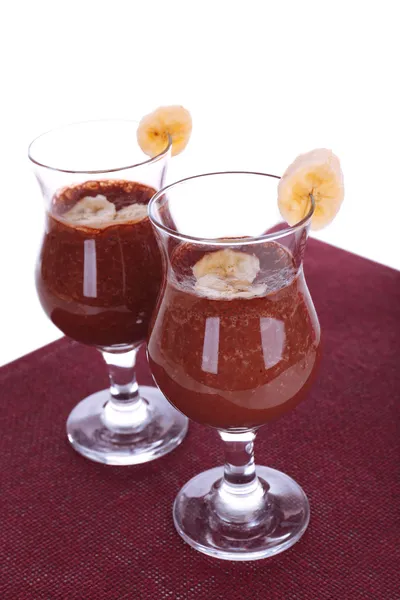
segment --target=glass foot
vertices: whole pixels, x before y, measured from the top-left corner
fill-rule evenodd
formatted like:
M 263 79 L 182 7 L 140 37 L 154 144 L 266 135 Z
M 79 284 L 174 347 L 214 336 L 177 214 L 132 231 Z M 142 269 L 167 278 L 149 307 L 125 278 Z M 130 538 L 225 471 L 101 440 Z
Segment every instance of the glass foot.
M 257 494 L 248 495 L 227 493 L 222 483 L 223 467 L 218 467 L 204 472 L 194 477 L 180 490 L 174 504 L 173 511 L 174 524 L 178 532 L 187 543 L 201 552 L 222 559 L 236 561 L 244 561 L 262 559 L 283 552 L 297 542 L 306 530 L 309 520 L 309 504 L 306 496 L 301 487 L 290 477 L 276 470 L 258 465 L 256 471 L 259 479 Z
M 140 425 L 134 428 L 124 427 L 124 415 L 121 415 L 121 424 L 113 429 L 104 425 L 107 420 L 107 408 L 110 397 L 110 390 L 102 390 L 82 400 L 70 413 L 66 426 L 68 438 L 74 449 L 82 455 L 94 461 L 111 465 L 132 465 L 152 461 L 172 451 L 181 443 L 185 436 L 188 428 L 188 419 L 173 408 L 156 387 L 146 386 L 140 386 L 140 395 L 144 402 L 141 406 Z

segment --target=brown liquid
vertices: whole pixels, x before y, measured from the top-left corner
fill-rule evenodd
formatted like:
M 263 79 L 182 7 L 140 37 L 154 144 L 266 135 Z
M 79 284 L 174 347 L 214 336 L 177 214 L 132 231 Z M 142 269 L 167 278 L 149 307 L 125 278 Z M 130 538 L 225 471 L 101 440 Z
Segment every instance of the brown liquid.
M 303 398 L 310 385 L 318 361 L 320 332 L 316 314 L 301 270 L 297 271 L 290 253 L 279 244 L 269 243 L 248 250 L 244 245 L 241 251 L 257 254 L 260 260 L 261 270 L 254 283 L 264 283 L 268 289 L 262 297 L 226 299 L 212 299 L 197 295 L 193 288 L 192 267 L 205 252 L 183 244 L 174 251 L 170 261 L 175 280 L 168 281 L 158 308 L 148 346 L 149 360 L 154 377 L 161 390 L 178 409 L 193 420 L 223 429 L 239 429 L 259 426 L 289 410 Z
M 159 291 L 162 274 L 160 253 L 148 217 L 138 221 L 118 222 L 99 229 L 70 223 L 62 219 L 62 215 L 84 197 L 102 194 L 119 209 L 134 203 L 147 204 L 155 192 L 152 188 L 135 182 L 111 181 L 94 181 L 65 189 L 53 199 L 51 210 L 46 217 L 46 229 L 36 272 L 36 282 L 40 300 L 44 309 L 55 325 L 65 334 L 82 343 L 104 347 L 139 343 L 146 338 L 149 320 Z

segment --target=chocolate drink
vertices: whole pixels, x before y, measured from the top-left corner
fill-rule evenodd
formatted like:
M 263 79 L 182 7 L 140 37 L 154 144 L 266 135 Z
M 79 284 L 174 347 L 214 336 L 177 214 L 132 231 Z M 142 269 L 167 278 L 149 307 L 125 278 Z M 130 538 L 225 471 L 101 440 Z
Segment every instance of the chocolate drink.
M 170 275 L 159 303 L 148 346 L 149 362 L 157 384 L 170 401 L 183 413 L 195 421 L 226 430 L 257 427 L 291 409 L 303 398 L 312 381 L 319 355 L 320 329 L 301 267 L 297 268 L 290 252 L 278 243 L 273 242 L 251 247 L 241 246 L 238 250 L 258 257 L 260 269 L 254 282 L 255 295 L 227 298 L 211 296 L 197 290 L 192 268 L 206 253 L 203 249 L 187 244 L 180 244 L 172 253 Z
M 84 198 L 102 195 L 115 206 L 110 205 L 113 211 L 119 211 L 131 205 L 147 205 L 155 190 L 139 183 L 115 180 L 89 182 L 64 189 L 53 198 L 50 210 L 46 216 L 46 228 L 36 272 L 36 281 L 39 297 L 44 309 L 52 321 L 63 333 L 84 344 L 105 347 L 140 343 L 146 338 L 149 320 L 159 291 L 162 274 L 160 253 L 146 211 L 141 210 L 130 219 L 125 216 L 125 220 L 112 219 L 104 223 L 70 222 L 70 211 Z

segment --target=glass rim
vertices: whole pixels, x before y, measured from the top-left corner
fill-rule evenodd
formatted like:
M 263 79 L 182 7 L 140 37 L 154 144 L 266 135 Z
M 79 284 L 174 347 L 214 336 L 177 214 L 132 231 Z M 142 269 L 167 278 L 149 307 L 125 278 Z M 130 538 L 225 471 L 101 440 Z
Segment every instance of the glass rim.
M 80 121 L 68 123 L 51 129 L 44 132 L 35 137 L 30 143 L 28 147 L 28 157 L 31 162 L 46 169 L 58 172 L 74 174 L 103 174 L 117 172 L 130 169 L 155 162 L 166 156 L 172 147 L 172 137 L 167 132 L 168 142 L 162 152 L 153 157 L 150 157 L 146 160 L 136 163 L 116 168 L 95 170 L 87 170 L 65 169 L 49 165 L 36 160 L 33 155 L 32 148 L 37 141 L 50 134 L 56 132 L 78 125 L 83 125 L 93 123 L 120 123 L 139 124 L 139 121 L 128 119 L 99 119 Z
M 221 171 L 205 173 L 187 177 L 166 186 L 154 194 L 148 205 L 148 212 L 149 218 L 154 227 L 181 241 L 192 243 L 204 244 L 217 246 L 238 245 L 243 245 L 279 239 L 295 232 L 303 228 L 309 224 L 314 213 L 315 207 L 315 201 L 313 195 L 310 193 L 311 206 L 307 213 L 299 222 L 292 226 L 288 225 L 283 229 L 276 232 L 268 233 L 258 236 L 223 238 L 201 238 L 181 233 L 176 231 L 161 223 L 154 215 L 154 207 L 158 200 L 170 189 L 183 183 L 200 178 L 218 175 L 251 175 L 262 176 L 277 179 L 281 179 L 281 177 L 276 175 L 253 171 L 238 171 Z

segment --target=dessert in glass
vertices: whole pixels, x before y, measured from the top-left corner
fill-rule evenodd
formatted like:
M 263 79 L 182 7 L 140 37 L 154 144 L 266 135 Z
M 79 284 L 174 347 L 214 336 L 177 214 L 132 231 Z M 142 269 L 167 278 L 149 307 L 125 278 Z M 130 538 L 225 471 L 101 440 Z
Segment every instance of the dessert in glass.
M 303 535 L 309 520 L 309 504 L 303 490 L 291 477 L 271 468 L 254 465 L 253 446 L 257 431 L 261 426 L 293 409 L 305 396 L 312 383 L 319 360 L 320 326 L 305 280 L 302 266 L 308 231 L 315 204 L 312 197 L 301 219 L 293 227 L 281 221 L 276 200 L 279 177 L 249 172 L 225 172 L 195 176 L 170 185 L 157 193 L 149 203 L 149 214 L 164 253 L 165 280 L 151 324 L 148 353 L 150 367 L 159 388 L 176 408 L 194 421 L 216 428 L 225 448 L 225 466 L 214 468 L 194 477 L 181 489 L 174 503 L 173 516 L 177 531 L 191 546 L 207 554 L 229 560 L 261 559 L 289 548 Z
M 135 371 L 137 351 L 146 339 L 150 317 L 158 295 L 162 279 L 161 255 L 147 213 L 149 199 L 164 185 L 171 144 L 169 137 L 159 154 L 150 159 L 144 155 L 136 140 L 137 123 L 132 121 L 105 120 L 72 124 L 46 133 L 32 142 L 28 152 L 45 201 L 45 229 L 36 270 L 36 285 L 42 307 L 54 324 L 66 335 L 77 341 L 98 348 L 107 364 L 110 383 L 110 389 L 100 391 L 81 401 L 72 411 L 67 422 L 67 436 L 73 447 L 84 456 L 95 461 L 115 465 L 128 465 L 150 461 L 171 451 L 183 440 L 187 429 L 187 419 L 171 406 L 156 387 L 148 386 L 138 387 Z

